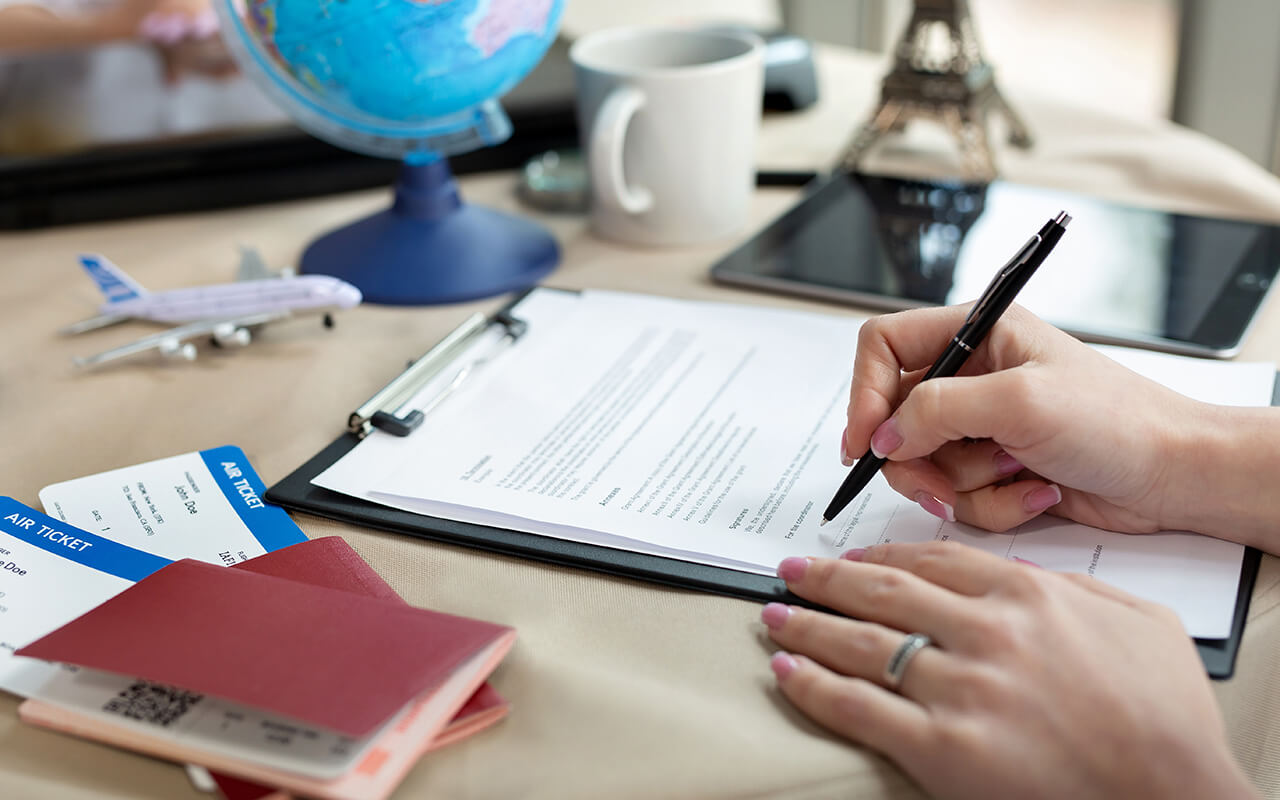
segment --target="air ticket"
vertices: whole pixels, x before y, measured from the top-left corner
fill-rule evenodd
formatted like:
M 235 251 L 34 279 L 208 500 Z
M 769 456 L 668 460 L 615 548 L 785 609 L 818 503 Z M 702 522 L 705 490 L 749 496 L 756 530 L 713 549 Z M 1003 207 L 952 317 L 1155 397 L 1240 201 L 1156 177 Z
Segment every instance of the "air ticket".
M 44 662 L 12 655 L 14 651 L 77 617 L 168 563 L 167 559 L 108 540 L 48 517 L 8 497 L 0 497 L 0 688 L 27 697 L 57 669 Z
M 75 668 L 14 655 L 14 651 L 76 618 L 169 563 L 168 559 L 110 540 L 42 514 L 8 497 L 0 497 L 0 689 L 83 710 L 91 719 L 169 730 L 173 735 L 197 739 L 204 748 L 223 755 L 315 777 L 332 779 L 351 769 L 378 737 L 354 739 L 231 703 L 202 698 L 198 694 L 122 676 Z
M 60 520 L 112 540 L 169 559 L 192 558 L 228 566 L 306 539 L 282 508 L 263 502 L 264 486 L 239 447 L 225 446 L 148 462 L 50 485 L 38 493 L 46 512 Z
M 173 560 L 193 558 L 217 564 L 234 564 L 306 539 L 284 510 L 263 502 L 264 486 L 238 447 L 222 447 L 128 467 L 49 486 L 40 492 L 41 500 L 54 515 L 45 515 L 10 498 L 0 497 L 0 689 L 27 697 L 58 669 L 41 661 L 14 656 L 12 652 L 86 612 Z

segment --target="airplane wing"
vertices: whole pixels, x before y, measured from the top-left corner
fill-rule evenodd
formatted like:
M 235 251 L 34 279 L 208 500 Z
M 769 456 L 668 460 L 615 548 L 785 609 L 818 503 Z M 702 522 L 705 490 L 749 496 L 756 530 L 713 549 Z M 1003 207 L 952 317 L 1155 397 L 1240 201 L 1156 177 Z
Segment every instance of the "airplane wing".
M 132 319 L 130 315 L 120 314 L 100 314 L 66 326 L 58 331 L 62 335 L 75 335 L 100 329 Z
M 292 317 L 288 311 L 272 311 L 262 313 L 217 319 L 203 320 L 172 328 L 90 356 L 73 358 L 77 367 L 92 368 L 130 356 L 154 350 L 167 358 L 178 358 L 190 361 L 196 357 L 196 348 L 189 340 L 210 336 L 217 344 L 225 346 L 242 346 L 248 344 L 250 339 L 249 329 Z

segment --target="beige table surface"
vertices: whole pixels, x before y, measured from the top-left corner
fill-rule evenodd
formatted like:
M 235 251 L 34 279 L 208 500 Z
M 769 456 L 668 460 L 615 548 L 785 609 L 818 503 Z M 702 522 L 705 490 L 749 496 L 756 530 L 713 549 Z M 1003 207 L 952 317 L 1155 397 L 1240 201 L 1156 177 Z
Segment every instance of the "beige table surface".
M 757 604 L 664 588 L 391 535 L 301 515 L 296 519 L 309 536 L 341 535 L 413 604 L 512 624 L 521 638 L 493 679 L 514 709 L 500 726 L 423 760 L 395 795 L 402 798 L 911 797 L 917 792 L 892 766 L 825 734 L 793 712 L 774 690 Z M 102 251 L 155 290 L 230 278 L 238 243 L 257 245 L 273 265 L 290 264 L 315 234 L 384 206 L 388 193 L 375 191 L 273 206 L 0 235 L 0 492 L 36 506 L 38 489 L 52 482 L 225 443 L 242 447 L 268 484 L 280 479 L 340 433 L 346 414 L 401 367 L 474 311 L 494 309 L 500 299 L 441 308 L 364 307 L 342 314 L 332 332 L 308 320 L 275 326 L 243 352 L 205 352 L 192 364 L 129 363 L 88 375 L 72 370 L 70 357 L 127 340 L 149 329 L 135 324 L 76 340 L 57 337 L 56 328 L 91 313 L 98 296 L 73 259 L 78 250 Z M 1009 85 L 1040 141 L 1035 151 L 999 153 L 1006 177 L 1185 209 L 1280 220 L 1280 181 L 1213 142 L 1169 124 L 1059 106 Z M 0 696 L 0 798 L 176 798 L 198 796 L 176 766 L 25 726 L 16 719 L 17 699 Z M 540 216 L 563 246 L 564 262 L 547 282 L 551 286 L 604 288 L 851 313 L 843 309 L 713 286 L 706 269 L 733 241 L 676 250 L 627 249 L 595 239 L 576 216 Z M 1216 685 L 1235 751 L 1252 777 L 1271 796 L 1280 796 L 1280 612 L 1280 569 L 1270 556 L 1264 562 L 1234 680 Z M 822 61 L 823 104 L 807 113 L 768 119 L 761 145 L 761 165 L 791 168 L 828 164 L 873 102 L 882 64 L 862 56 L 825 52 Z M 872 167 L 939 173 L 955 162 L 946 140 L 925 129 L 885 146 Z M 1280 301 L 1273 297 L 1244 348 L 1243 359 L 1280 360 Z M 517 211 L 512 173 L 465 178 L 463 191 L 470 200 Z M 759 226 L 795 201 L 795 189 L 767 189 L 755 196 L 752 226 Z

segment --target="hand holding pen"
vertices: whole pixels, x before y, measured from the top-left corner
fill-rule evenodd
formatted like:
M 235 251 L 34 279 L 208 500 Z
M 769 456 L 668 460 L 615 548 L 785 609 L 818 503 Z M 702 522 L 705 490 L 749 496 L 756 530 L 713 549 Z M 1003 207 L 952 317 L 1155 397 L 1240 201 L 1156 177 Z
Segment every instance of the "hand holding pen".
M 969 311 L 960 327 L 923 377 L 922 382 L 933 378 L 954 376 L 969 357 L 982 342 L 1022 288 L 1060 240 L 1070 219 L 1066 212 L 1061 212 L 1043 226 L 996 274 L 982 295 Z M 823 514 L 821 524 L 831 521 L 859 494 L 884 465 L 887 453 L 877 454 L 872 447 L 860 459 L 838 489 Z

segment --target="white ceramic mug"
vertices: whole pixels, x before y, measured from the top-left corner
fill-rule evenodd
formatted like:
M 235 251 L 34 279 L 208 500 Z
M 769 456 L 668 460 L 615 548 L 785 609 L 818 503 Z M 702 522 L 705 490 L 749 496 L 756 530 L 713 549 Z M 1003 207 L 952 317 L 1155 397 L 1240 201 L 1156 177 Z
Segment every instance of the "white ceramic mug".
M 575 73 L 580 138 L 591 187 L 590 217 L 594 231 L 604 236 L 636 244 L 679 245 L 718 239 L 737 231 L 746 223 L 755 179 L 755 149 L 761 114 L 764 64 L 762 40 L 748 33 L 646 28 L 621 28 L 593 33 L 575 42 L 569 51 Z

